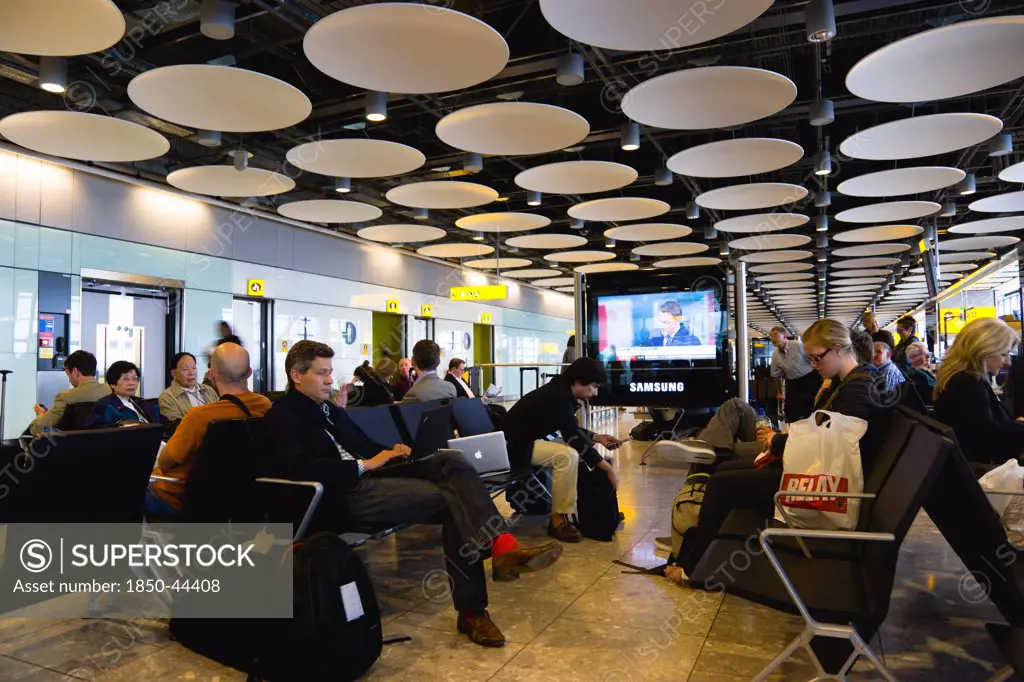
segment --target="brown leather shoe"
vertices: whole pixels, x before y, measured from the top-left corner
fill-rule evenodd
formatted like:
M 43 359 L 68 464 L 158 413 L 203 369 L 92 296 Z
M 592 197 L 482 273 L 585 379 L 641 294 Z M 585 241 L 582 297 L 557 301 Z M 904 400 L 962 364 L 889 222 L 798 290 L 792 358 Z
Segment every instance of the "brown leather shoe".
M 518 542 L 517 549 L 500 555 L 492 559 L 492 576 L 495 581 L 506 581 L 518 579 L 519 574 L 540 570 L 553 564 L 562 555 L 563 547 L 556 542 L 548 541 L 543 544 L 531 547 Z
M 494 647 L 502 647 L 505 643 L 504 636 L 491 619 L 487 610 L 479 613 L 460 612 L 457 621 L 458 632 L 466 634 L 471 641 L 481 646 Z
M 548 535 L 562 542 L 569 543 L 578 543 L 582 541 L 582 534 L 575 526 L 568 522 L 564 522 L 557 526 L 549 522 Z

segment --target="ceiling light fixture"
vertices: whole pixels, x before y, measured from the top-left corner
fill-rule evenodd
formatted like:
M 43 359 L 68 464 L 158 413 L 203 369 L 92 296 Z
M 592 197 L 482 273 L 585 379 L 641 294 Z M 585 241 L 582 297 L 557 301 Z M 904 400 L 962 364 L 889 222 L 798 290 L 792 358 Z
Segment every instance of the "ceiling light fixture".
M 718 236 L 718 232 L 716 228 L 712 225 L 705 227 L 704 231 L 705 239 L 708 240 L 715 240 Z
M 381 122 L 387 120 L 388 96 L 385 92 L 366 90 L 364 103 L 366 120 L 373 122 Z
M 583 220 L 578 218 L 572 218 L 570 221 L 570 228 L 574 230 L 582 230 L 585 224 Z
M 475 231 L 471 240 L 480 242 L 485 240 L 485 236 L 483 232 L 479 231 Z
M 500 196 L 494 201 L 501 202 L 506 202 L 510 199 L 506 196 Z
M 542 193 L 534 190 L 527 191 L 527 205 L 532 206 L 540 206 L 542 203 Z
M 233 38 L 235 34 L 235 5 L 224 0 L 203 0 L 201 8 L 200 23 L 200 31 L 206 37 L 217 40 L 227 40 Z
M 952 201 L 947 201 L 943 203 L 942 208 L 939 215 L 942 217 L 954 217 L 957 212 L 956 204 Z
M 584 62 L 581 54 L 574 52 L 570 52 L 561 56 L 557 59 L 556 70 L 556 81 L 563 86 L 573 86 L 581 84 L 585 79 Z
M 727 242 L 723 241 L 720 246 L 719 251 L 720 256 L 728 256 L 730 252 L 730 248 Z
M 827 255 L 825 249 L 819 249 L 817 253 L 817 260 L 820 264 L 827 261 Z
M 634 151 L 640 148 L 640 127 L 636 122 L 628 121 L 622 125 L 621 129 L 620 138 L 621 149 L 625 151 Z
M 425 208 L 416 208 L 414 214 L 414 220 L 427 220 L 429 217 L 429 209 Z
M 811 125 L 817 127 L 822 127 L 833 123 L 835 119 L 834 101 L 827 99 L 814 101 L 810 104 L 808 117 Z
M 1013 138 L 1011 134 L 1007 133 L 1003 133 L 992 138 L 989 142 L 989 157 L 999 157 L 1011 154 L 1013 150 Z
M 335 185 L 335 191 L 339 193 L 348 193 L 352 191 L 351 179 L 346 177 L 340 177 L 336 178 Z
M 815 175 L 820 176 L 829 176 L 832 172 L 832 160 L 829 150 L 825 149 L 815 153 L 814 160 Z
M 831 206 L 831 192 L 826 190 L 814 193 L 814 206 L 820 208 L 825 208 Z
M 694 202 L 688 202 L 685 207 L 686 213 L 686 218 L 689 220 L 696 220 L 700 218 L 700 207 Z
M 808 41 L 814 43 L 827 42 L 835 37 L 837 31 L 836 27 L 835 12 L 832 0 L 811 0 L 804 6 L 806 34 Z
M 953 191 L 961 196 L 965 196 L 973 194 L 976 192 L 976 176 L 972 173 L 968 173 L 961 181 L 954 186 Z
M 240 148 L 228 151 L 228 155 L 233 159 L 233 165 L 236 171 L 240 172 L 246 170 L 248 164 L 248 160 L 252 157 L 252 153 Z
M 67 85 L 67 63 L 66 59 L 59 57 L 49 57 L 45 56 L 40 58 L 39 75 L 39 87 L 44 90 L 51 93 L 60 94 L 65 92 Z
M 820 249 L 825 249 L 829 244 L 829 239 L 827 234 L 821 233 L 816 236 L 816 246 Z
M 220 131 L 198 130 L 195 136 L 195 142 L 200 145 L 206 147 L 219 147 L 221 144 L 221 135 Z
M 615 247 L 616 243 L 615 239 L 606 237 L 604 241 L 605 247 L 609 249 L 613 249 Z
M 663 166 L 656 169 L 654 176 L 654 184 L 657 186 L 668 186 L 673 183 L 674 179 L 672 171 L 666 167 Z
M 632 255 L 631 253 L 629 260 L 632 262 L 636 263 L 641 261 L 641 256 L 638 254 L 633 253 Z
M 474 174 L 483 171 L 483 159 L 481 154 L 477 153 L 468 153 L 465 157 L 463 163 L 463 169 L 465 172 Z
M 823 214 L 815 217 L 816 232 L 827 232 L 829 228 L 829 219 L 827 214 Z

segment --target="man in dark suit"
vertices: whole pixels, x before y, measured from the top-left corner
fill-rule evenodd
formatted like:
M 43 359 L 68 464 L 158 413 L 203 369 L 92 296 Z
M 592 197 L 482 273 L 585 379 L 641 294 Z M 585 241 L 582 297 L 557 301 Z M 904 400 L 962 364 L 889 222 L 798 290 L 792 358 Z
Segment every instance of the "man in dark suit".
M 658 318 L 659 330 L 652 334 L 646 345 L 651 347 L 700 345 L 700 340 L 693 336 L 682 321 L 682 308 L 677 301 L 671 300 L 663 303 L 659 306 Z
M 463 398 L 467 397 L 472 398 L 477 397 L 470 387 L 462 378 L 466 368 L 466 362 L 459 358 L 453 358 L 449 363 L 448 372 L 443 379 L 454 386 L 456 391 L 456 397 Z
M 409 461 L 410 448 L 402 443 L 386 447 L 367 436 L 339 404 L 330 401 L 333 385 L 333 349 L 322 343 L 305 340 L 295 343 L 286 356 L 285 368 L 289 386 L 284 398 L 277 401 L 265 417 L 285 477 L 323 482 L 325 493 L 313 524 L 338 533 L 357 530 L 360 525 L 397 525 L 401 523 L 441 523 L 446 565 L 452 567 L 444 579 L 451 582 L 453 601 L 458 614 L 457 629 L 481 646 L 503 646 L 505 639 L 487 612 L 487 589 L 483 560 L 488 552 L 492 558 L 492 577 L 496 580 L 514 579 L 521 573 L 548 567 L 561 555 L 562 548 L 556 541 L 529 547 L 517 541 L 484 488 L 474 467 L 463 456 L 440 453 L 420 461 Z M 405 464 L 381 470 L 385 465 L 397 459 Z

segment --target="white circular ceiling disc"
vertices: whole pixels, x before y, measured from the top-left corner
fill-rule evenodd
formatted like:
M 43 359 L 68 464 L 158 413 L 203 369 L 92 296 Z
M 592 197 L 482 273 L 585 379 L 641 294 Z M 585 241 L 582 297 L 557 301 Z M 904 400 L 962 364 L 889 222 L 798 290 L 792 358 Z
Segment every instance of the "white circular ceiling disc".
M 520 269 L 502 273 L 503 277 L 519 279 L 529 279 L 547 277 L 553 277 L 561 274 L 558 270 L 552 269 Z
M 667 167 L 674 172 L 685 176 L 709 178 L 724 178 L 754 175 L 771 172 L 794 164 L 803 157 L 804 152 L 802 146 L 787 140 L 768 138 L 747 138 L 721 141 L 696 146 L 673 155 L 667 162 Z
M 941 263 L 941 269 L 943 273 L 957 273 L 968 272 L 972 270 L 977 269 L 978 265 L 973 263 Z M 993 254 L 987 254 L 988 258 L 994 257 Z
M 948 228 L 948 232 L 955 234 L 988 234 L 1013 231 L 1024 229 L 1024 216 L 1010 216 L 1006 217 L 979 220 L 963 223 Z M 0 130 L 2 130 L 2 125 L 0 125 Z
M 417 253 L 421 255 L 438 258 L 464 258 L 484 256 L 488 255 L 494 252 L 494 248 L 487 245 L 475 243 L 447 243 L 417 248 Z
M 43 56 L 73 56 L 100 52 L 119 42 L 126 31 L 126 23 L 121 12 L 111 0 L 63 0 L 57 5 L 39 0 L 6 0 L 0 4 L 0 51 Z
M 362 228 L 357 233 L 358 237 L 371 241 L 396 244 L 425 242 L 440 239 L 446 235 L 445 231 L 439 228 L 424 225 L 404 224 L 392 224 L 388 225 L 379 225 Z
M 610 260 L 615 258 L 615 254 L 608 251 L 584 250 L 578 251 L 566 251 L 548 254 L 543 259 L 553 262 L 584 263 L 588 262 Z
M 505 242 L 509 247 L 532 249 L 571 249 L 587 244 L 587 238 L 578 235 L 558 234 L 542 234 L 540 235 L 529 235 L 510 238 Z
M 989 139 L 1000 132 L 1003 126 L 1002 121 L 990 115 L 973 113 L 946 113 L 912 117 L 886 123 L 866 129 L 848 137 L 840 146 L 841 153 L 852 158 L 872 160 L 896 160 L 917 158 L 947 153 L 976 145 Z
M 932 215 L 941 209 L 941 205 L 935 202 L 927 201 L 895 201 L 876 204 L 866 205 L 842 211 L 834 216 L 839 222 L 860 223 L 876 223 L 912 220 Z
M 704 208 L 720 210 L 756 210 L 795 203 L 805 198 L 808 194 L 808 190 L 801 186 L 782 183 L 752 183 L 721 188 L 702 193 L 696 197 L 696 203 Z
M 615 197 L 584 202 L 571 206 L 568 210 L 569 217 L 590 221 L 616 222 L 648 219 L 667 213 L 670 209 L 669 204 L 655 199 L 631 197 Z
M 841 242 L 866 243 L 907 239 L 923 233 L 923 228 L 913 225 L 884 225 L 854 229 L 833 234 L 833 241 Z
M 626 93 L 621 102 L 622 111 L 630 119 L 642 124 L 665 129 L 688 130 L 720 129 L 749 123 L 775 114 L 789 106 L 796 99 L 797 89 L 793 82 L 781 74 L 757 68 L 734 66 L 708 66 L 674 71 L 653 78 L 634 87 Z
M 636 6 L 621 0 L 541 0 L 540 4 L 543 15 L 550 25 L 565 36 L 583 43 L 609 49 L 629 51 L 672 50 L 708 42 L 729 34 L 751 23 L 771 6 L 773 0 L 746 0 L 734 3 L 721 3 L 712 11 L 704 11 L 698 15 L 675 0 L 645 0 L 640 12 Z
M 985 260 L 994 258 L 997 254 L 993 252 L 983 251 L 965 251 L 963 252 L 939 253 L 939 264 L 971 262 L 978 260 Z
M 854 258 L 880 256 L 902 253 L 911 250 L 910 246 L 906 244 L 869 244 L 867 245 L 835 249 L 831 252 L 833 256 L 841 258 Z
M 331 140 L 318 140 L 300 145 L 289 150 L 286 155 L 288 162 L 302 170 L 334 177 L 361 178 L 390 177 L 404 174 L 421 167 L 427 159 L 420 151 L 402 144 L 380 140 L 351 138 Z
M 832 273 L 832 278 L 838 278 L 837 284 L 842 284 L 843 279 L 859 277 L 872 277 L 877 276 L 886 277 L 893 272 L 889 270 L 880 268 L 869 268 L 865 269 L 860 269 L 844 270 Z
M 523 189 L 553 194 L 586 194 L 610 191 L 624 187 L 638 179 L 638 171 L 626 165 L 603 161 L 568 161 L 548 164 L 525 170 L 515 176 L 514 183 Z
M 531 281 L 531 284 L 535 286 L 550 287 L 566 287 L 574 284 L 574 279 L 571 277 L 555 277 L 553 278 L 539 279 Z
M 815 275 L 808 273 L 783 273 L 781 274 L 770 274 L 757 277 L 760 282 L 774 282 L 793 281 L 812 280 Z
M 584 265 L 575 267 L 573 271 L 583 274 L 592 274 L 610 272 L 616 272 L 637 270 L 639 266 L 632 263 L 600 263 L 596 264 Z
M 713 257 L 691 257 L 689 258 L 677 258 L 658 261 L 653 262 L 653 266 L 657 268 L 674 268 L 697 267 L 703 267 L 717 265 L 721 263 L 721 259 Z
M 464 262 L 465 266 L 476 269 L 509 269 L 526 267 L 533 263 L 528 259 L 509 257 L 511 258 L 494 258 L 480 259 Z
M 295 182 L 286 175 L 251 167 L 239 172 L 232 166 L 218 165 L 190 167 L 181 169 L 168 174 L 166 179 L 169 184 L 184 191 L 210 196 L 239 197 L 267 196 L 285 193 L 295 188 Z
M 159 133 L 139 124 L 102 115 L 72 111 L 32 111 L 10 115 L 0 120 L 0 133 L 10 141 L 28 149 L 46 154 L 72 159 L 101 162 L 126 162 L 150 159 L 161 156 L 169 150 L 169 142 Z
M 744 254 L 741 258 L 741 260 L 748 263 L 777 263 L 802 260 L 813 256 L 813 252 L 802 250 L 780 250 L 776 251 L 768 251 Z
M 1003 16 L 959 22 L 913 35 L 890 44 L 870 54 L 855 65 L 847 74 L 846 88 L 857 97 L 880 102 L 912 103 L 939 100 L 971 94 L 1024 77 L 1024 16 Z
M 786 290 L 789 294 L 788 290 L 807 289 L 811 289 L 815 288 L 815 283 L 808 281 L 806 282 L 770 282 L 763 284 L 763 288 L 770 290 Z
M 590 127 L 586 119 L 574 112 L 557 106 L 526 102 L 493 102 L 464 108 L 447 115 L 436 124 L 436 134 L 441 141 L 455 149 L 489 155 L 506 156 L 539 154 L 557 151 L 575 145 L 588 135 Z
M 292 219 L 318 223 L 348 223 L 365 222 L 379 218 L 383 215 L 382 210 L 372 205 L 354 201 L 332 200 L 308 200 L 291 202 L 278 207 L 278 212 L 284 216 Z
M 938 247 L 939 251 L 963 251 L 1005 247 L 1015 244 L 1020 241 L 1018 237 L 1004 236 L 979 236 L 945 240 L 939 240 Z
M 289 84 L 264 74 L 239 68 L 205 64 L 165 66 L 146 71 L 132 79 L 127 90 L 129 97 L 138 107 L 155 116 L 179 125 L 206 130 L 229 132 L 256 132 L 288 128 L 306 119 L 312 111 L 311 101 L 301 91 Z
M 468 230 L 492 233 L 524 232 L 539 229 L 550 225 L 551 221 L 548 217 L 535 214 L 511 212 L 496 212 L 470 215 L 457 219 L 455 223 L 457 227 Z
M 832 288 L 833 291 L 851 290 L 866 286 L 879 286 L 885 281 L 885 277 L 867 277 L 863 278 L 851 278 L 843 281 L 842 285 L 837 285 Z
M 710 248 L 708 244 L 702 243 L 679 242 L 673 243 L 648 244 L 634 248 L 631 252 L 637 255 L 651 257 L 668 257 L 687 256 L 706 252 Z
M 769 213 L 740 216 L 723 220 L 716 223 L 715 227 L 718 231 L 732 233 L 765 233 L 783 230 L 801 226 L 809 222 L 809 218 L 805 215 L 789 213 Z
M 417 3 L 374 3 L 341 10 L 322 19 L 306 32 L 302 48 L 312 65 L 334 79 L 364 89 L 391 93 L 424 94 L 459 90 L 487 81 L 499 73 L 508 61 L 509 49 L 501 35 L 486 23 L 441 4 Z
M 622 241 L 638 241 L 645 242 L 683 238 L 689 236 L 693 231 L 690 227 L 676 224 L 664 223 L 639 223 L 607 229 L 603 236 Z
M 1001 171 L 998 176 L 1001 181 L 1012 183 L 1024 183 L 1024 161 L 1009 166 Z
M 812 241 L 809 236 L 793 234 L 766 234 L 737 239 L 727 242 L 730 248 L 749 251 L 780 249 L 789 249 L 806 245 Z
M 969 204 L 969 210 L 978 212 L 989 213 L 1002 213 L 1024 211 L 1024 191 L 1016 191 L 992 196 L 977 200 Z
M 967 175 L 963 170 L 949 167 L 911 167 L 880 171 L 863 175 L 841 182 L 837 188 L 840 193 L 848 196 L 871 197 L 882 197 L 908 195 L 934 191 L 953 185 L 961 181 Z
M 432 209 L 451 209 L 475 207 L 490 203 L 498 198 L 498 193 L 490 187 L 474 183 L 447 180 L 410 183 L 393 188 L 384 195 L 388 201 L 403 206 Z
M 878 268 L 889 267 L 900 263 L 899 258 L 887 257 L 873 257 L 869 258 L 856 258 L 845 260 L 839 260 L 830 265 L 836 269 L 855 269 Z M 834 251 L 833 255 L 837 255 Z
M 783 263 L 775 263 L 755 265 L 749 269 L 751 273 L 760 274 L 771 274 L 797 272 L 805 271 L 814 269 L 813 265 L 809 263 L 791 262 L 785 262 Z

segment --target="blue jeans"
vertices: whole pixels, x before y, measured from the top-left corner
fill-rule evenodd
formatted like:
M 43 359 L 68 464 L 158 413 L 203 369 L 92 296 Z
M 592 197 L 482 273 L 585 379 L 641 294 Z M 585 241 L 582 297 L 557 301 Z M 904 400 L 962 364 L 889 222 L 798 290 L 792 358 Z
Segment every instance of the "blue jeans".
M 162 498 L 157 495 L 150 485 L 147 489 L 145 496 L 144 509 L 147 515 L 152 515 L 162 517 L 175 517 L 180 515 L 180 511 Z

